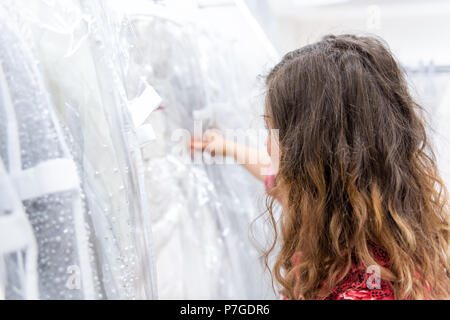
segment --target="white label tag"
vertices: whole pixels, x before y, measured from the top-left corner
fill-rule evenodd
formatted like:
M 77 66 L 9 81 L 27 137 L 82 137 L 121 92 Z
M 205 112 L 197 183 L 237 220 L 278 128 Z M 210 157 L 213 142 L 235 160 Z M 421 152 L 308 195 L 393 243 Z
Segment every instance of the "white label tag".
M 136 128 L 141 126 L 145 122 L 152 112 L 156 110 L 160 106 L 162 99 L 158 94 L 153 87 L 147 86 L 144 92 L 137 98 L 131 101 L 129 109 L 135 126 Z
M 142 146 L 148 143 L 157 139 L 156 135 L 153 128 L 150 124 L 145 124 L 136 129 L 139 144 Z

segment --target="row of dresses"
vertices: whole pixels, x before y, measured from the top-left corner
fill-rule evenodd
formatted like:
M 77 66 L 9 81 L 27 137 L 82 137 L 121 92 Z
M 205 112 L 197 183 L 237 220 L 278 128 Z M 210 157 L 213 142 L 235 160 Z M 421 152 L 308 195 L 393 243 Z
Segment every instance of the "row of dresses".
M 410 84 L 411 91 L 419 103 L 424 109 L 429 131 L 430 142 L 432 143 L 441 175 L 446 185 L 450 186 L 450 133 L 448 123 L 450 119 L 450 72 L 443 70 L 431 62 L 427 64 L 422 63 L 414 68 L 406 68 L 408 81 Z
M 113 0 L 14 0 L 5 0 L 0 5 L 0 182 L 2 189 L 0 204 L 0 299 L 262 299 L 274 297 L 270 280 L 259 259 L 258 243 L 264 240 L 265 226 L 251 224 L 264 210 L 264 188 L 237 164 L 209 165 L 194 161 L 185 151 L 180 132 L 198 135 L 208 128 L 263 130 L 263 87 L 259 77 L 277 62 L 272 52 L 255 34 L 254 24 L 248 24 L 237 8 L 183 9 L 160 1 L 132 0 L 126 2 Z M 248 143 L 263 148 L 264 138 L 248 135 Z M 199 121 L 203 126 L 200 132 L 194 128 Z M 231 18 L 236 22 L 227 30 Z
M 1 206 L 5 206 L 0 224 L 5 229 L 12 217 L 20 217 L 20 229 L 26 230 L 28 242 L 15 245 L 15 241 L 22 238 L 22 233 L 13 233 L 8 240 L 0 243 L 1 263 L 1 293 L 7 299 L 150 299 L 157 297 L 148 201 L 144 180 L 142 159 L 134 127 L 130 119 L 119 57 L 121 53 L 116 44 L 108 38 L 112 22 L 101 1 L 3 1 L 0 7 L 1 17 L 0 35 L 1 89 L 0 111 L 2 131 L 0 137 L 3 182 L 8 186 L 8 192 L 2 195 Z M 15 195 L 6 199 L 8 193 Z
M 134 37 L 131 53 L 129 83 L 139 74 L 156 89 L 163 99 L 162 108 L 151 115 L 148 121 L 154 129 L 157 139 L 143 148 L 147 187 L 152 218 L 152 227 L 154 232 L 159 297 L 166 299 L 259 299 L 274 298 L 270 280 L 259 259 L 261 253 L 258 246 L 264 240 L 264 231 L 261 223 L 251 224 L 264 210 L 265 188 L 237 164 L 217 165 L 198 162 L 185 149 L 190 137 L 198 137 L 204 130 L 215 128 L 225 132 L 229 129 L 253 130 L 265 133 L 262 117 L 264 110 L 261 76 L 277 62 L 253 34 L 253 30 L 239 19 L 240 14 L 237 10 L 211 9 L 195 10 L 176 15 L 170 7 L 159 7 L 149 8 L 145 6 L 129 10 L 127 14 Z M 263 149 L 265 139 L 248 134 L 248 143 Z M 229 25 L 229 18 L 236 22 L 239 32 L 222 28 Z M 188 133 L 186 137 L 177 133 Z

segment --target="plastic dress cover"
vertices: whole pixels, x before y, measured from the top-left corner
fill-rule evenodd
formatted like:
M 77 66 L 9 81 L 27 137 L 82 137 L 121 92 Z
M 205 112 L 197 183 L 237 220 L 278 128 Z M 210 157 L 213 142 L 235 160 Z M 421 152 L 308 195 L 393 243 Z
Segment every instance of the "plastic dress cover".
M 59 283 L 47 282 L 48 289 L 41 293 L 41 298 L 58 299 L 82 298 L 135 299 L 147 299 L 156 298 L 156 286 L 152 261 L 150 219 L 143 176 L 142 161 L 136 136 L 127 109 L 128 102 L 121 77 L 120 50 L 116 46 L 114 35 L 110 28 L 113 24 L 101 2 L 83 1 L 21 1 L 8 3 L 10 16 L 22 23 L 22 30 L 36 57 L 51 100 L 55 107 L 57 119 L 61 123 L 62 133 L 57 137 L 65 139 L 68 151 L 75 161 L 81 183 L 81 209 L 85 222 L 83 226 L 88 233 L 85 238 L 88 248 L 70 246 L 74 251 L 89 258 L 91 280 L 83 279 L 82 290 L 66 292 L 57 284 L 62 283 L 58 272 L 67 273 L 66 265 L 56 259 L 70 259 L 70 255 L 50 248 L 44 260 L 57 269 L 39 270 L 39 278 L 45 270 Z M 52 240 L 69 245 L 80 238 L 72 229 L 57 225 L 52 231 Z M 27 205 L 37 210 L 37 220 L 49 214 L 52 200 L 48 195 Z M 62 213 L 73 197 L 73 194 L 61 194 L 55 203 L 55 209 Z M 40 254 L 49 238 L 36 232 Z M 69 223 L 70 215 L 51 220 Z M 60 149 L 55 148 L 51 154 L 56 157 L 62 156 Z M 78 268 L 81 262 L 73 260 L 69 264 Z M 24 130 L 34 133 L 36 128 L 24 126 Z M 30 117 L 30 111 L 16 111 Z M 22 97 L 29 92 L 23 87 Z M 43 155 L 39 149 L 36 154 Z M 90 284 L 91 290 L 85 291 Z
M 128 92 L 132 95 L 139 94 L 143 79 L 154 87 L 163 98 L 164 110 L 153 113 L 149 121 L 155 129 L 158 139 L 144 149 L 148 187 L 157 260 L 159 296 L 166 299 L 254 299 L 273 298 L 269 282 L 258 259 L 259 253 L 251 240 L 249 225 L 262 211 L 263 188 L 243 169 L 236 164 L 220 165 L 210 165 L 194 162 L 184 151 L 187 143 L 182 141 L 182 128 L 193 136 L 203 133 L 194 130 L 194 122 L 202 120 L 203 130 L 210 128 L 233 129 L 263 129 L 261 117 L 264 107 L 260 104 L 256 106 L 254 97 L 261 93 L 258 89 L 258 75 L 274 62 L 244 27 L 240 36 L 220 31 L 224 29 L 221 23 L 213 24 L 205 18 L 212 12 L 183 12 L 182 19 L 172 7 L 151 6 L 148 2 L 131 1 L 127 6 L 132 9 L 127 13 L 132 28 L 125 28 L 122 34 L 130 46 L 130 64 L 128 68 Z M 257 137 L 250 135 L 250 144 L 255 145 Z M 256 236 L 262 236 L 260 231 Z
M 32 227 L 25 212 L 20 199 L 16 192 L 12 181 L 4 166 L 2 159 L 0 157 L 0 185 L 2 192 L 0 196 L 0 278 L 0 299 L 38 299 L 39 295 L 37 277 L 37 246 Z M 17 238 L 18 233 L 21 237 Z
M 7 86 L 2 62 L 0 64 L 0 188 L 1 192 L 0 197 L 0 300 L 9 299 L 37 299 L 39 295 L 37 279 L 37 247 L 32 228 L 16 190 L 5 165 L 20 157 L 17 126 L 14 109 Z M 3 35 L 9 32 L 2 19 L 0 26 L 0 31 Z M 17 171 L 21 169 L 16 167 Z
M 172 7 L 160 16 L 147 1 L 142 8 L 130 2 L 129 7 L 139 9 L 140 14 L 124 17 L 111 10 L 112 1 L 30 1 L 22 0 L 5 3 L 9 11 L 8 17 L 21 22 L 20 32 L 36 57 L 51 101 L 57 118 L 62 130 L 56 130 L 59 142 L 51 146 L 52 156 L 75 159 L 82 192 L 73 191 L 73 196 L 59 202 L 61 213 L 75 203 L 84 214 L 88 236 L 79 236 L 70 228 L 46 229 L 53 231 L 51 240 L 42 232 L 35 232 L 40 251 L 49 242 L 48 250 L 39 257 L 39 265 L 47 263 L 58 268 L 50 270 L 39 268 L 39 277 L 66 271 L 66 262 L 57 261 L 57 257 L 69 258 L 75 267 L 82 265 L 83 290 L 65 290 L 59 276 L 40 288 L 41 298 L 156 298 L 156 283 L 153 272 L 149 222 L 153 223 L 157 255 L 159 288 L 162 298 L 241 298 L 246 299 L 271 297 L 266 291 L 268 284 L 258 263 L 258 253 L 249 239 L 249 224 L 263 209 L 258 207 L 256 194 L 263 194 L 263 189 L 238 165 L 218 166 L 193 163 L 180 154 L 180 142 L 172 140 L 172 133 L 181 127 L 193 133 L 193 119 L 202 120 L 205 127 L 234 128 L 262 128 L 262 121 L 254 116 L 262 114 L 262 107 L 252 109 L 256 78 L 266 64 L 274 64 L 253 39 L 251 32 L 219 32 L 222 27 L 219 19 L 207 21 L 211 12 L 193 15 L 188 19 L 172 19 Z M 150 197 L 148 201 L 143 183 L 143 168 L 136 138 L 127 109 L 130 101 L 140 97 L 146 88 L 146 83 L 151 83 L 164 98 L 165 111 L 153 114 L 150 120 L 160 139 L 146 148 L 146 181 Z M 51 244 L 60 243 L 60 232 L 70 234 L 68 241 L 78 241 L 72 255 L 59 255 Z M 52 210 L 47 196 L 34 206 L 38 217 L 46 217 Z M 86 263 L 86 255 L 90 263 L 86 264 L 76 260 L 80 255 Z M 46 154 L 39 149 L 35 154 Z M 153 214 L 149 216 L 148 203 Z
M 54 120 L 50 104 L 32 56 L 25 43 L 18 35 L 16 30 L 2 19 L 0 51 L 3 113 L 8 130 L 7 135 L 1 135 L 2 159 L 7 159 L 6 166 L 15 190 L 6 190 L 22 201 L 32 227 L 39 251 L 35 270 L 30 268 L 36 261 L 29 260 L 23 268 L 23 255 L 31 255 L 26 252 L 18 253 L 16 259 L 6 258 L 5 265 L 10 270 L 14 269 L 12 264 L 16 264 L 17 269 L 27 271 L 23 277 L 37 278 L 38 273 L 39 297 L 45 299 L 76 299 L 93 297 L 92 276 L 89 262 L 87 241 L 76 169 L 62 140 L 62 135 Z M 7 275 L 5 299 L 33 298 L 37 299 L 38 295 L 21 294 L 20 286 L 15 285 L 16 279 Z M 83 279 L 83 290 L 74 290 L 66 286 L 67 272 L 71 266 L 77 266 L 78 275 Z M 13 235 L 11 239 L 31 238 L 25 231 Z M 49 181 L 41 182 L 37 177 L 49 176 Z M 55 171 L 61 176 L 50 178 Z

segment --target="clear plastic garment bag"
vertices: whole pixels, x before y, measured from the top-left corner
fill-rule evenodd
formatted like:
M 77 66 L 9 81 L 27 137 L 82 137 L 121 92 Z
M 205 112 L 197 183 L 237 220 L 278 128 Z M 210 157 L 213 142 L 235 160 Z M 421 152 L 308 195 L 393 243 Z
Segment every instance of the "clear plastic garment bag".
M 153 113 L 148 121 L 154 128 L 158 139 L 144 147 L 144 157 L 155 245 L 159 294 L 161 298 L 172 299 L 259 299 L 273 297 L 269 289 L 270 285 L 258 260 L 259 254 L 251 240 L 250 224 L 262 211 L 263 188 L 246 172 L 236 164 L 220 165 L 209 165 L 193 161 L 185 151 L 180 129 L 187 131 L 193 136 L 203 133 L 194 130 L 194 122 L 202 120 L 203 130 L 211 128 L 228 129 L 263 129 L 261 118 L 264 109 L 261 104 L 255 106 L 253 98 L 258 96 L 258 75 L 274 63 L 261 44 L 246 35 L 253 34 L 243 27 L 241 37 L 222 31 L 223 27 L 219 22 L 216 26 L 204 18 L 210 14 L 196 10 L 180 12 L 171 6 L 152 6 L 150 2 L 130 1 L 126 17 L 128 23 L 121 33 L 130 47 L 130 57 L 127 75 L 128 91 L 133 94 L 141 91 L 142 79 L 153 86 L 163 98 L 163 109 Z
M 20 144 L 24 154 L 35 156 L 31 165 L 39 165 L 49 152 L 52 158 L 72 159 L 75 176 L 79 181 L 77 189 L 55 194 L 48 194 L 24 202 L 38 241 L 39 259 L 39 267 L 40 297 L 46 299 L 149 299 L 157 297 L 153 264 L 149 210 L 143 175 L 142 161 L 136 134 L 130 119 L 120 57 L 122 50 L 116 46 L 115 35 L 110 28 L 114 23 L 114 17 L 109 16 L 102 1 L 32 1 L 20 0 L 2 4 L 10 19 L 16 21 L 27 45 L 17 51 L 16 59 L 23 51 L 31 52 L 35 56 L 24 61 L 37 60 L 39 68 L 35 68 L 36 78 L 41 79 L 39 98 L 48 97 L 47 101 L 35 105 L 45 107 L 47 111 L 39 110 L 38 116 L 31 113 L 31 106 L 21 102 L 15 106 L 16 114 L 37 121 L 45 115 L 52 115 L 54 131 L 50 130 L 51 126 L 45 122 L 32 126 L 25 123 L 22 128 L 24 136 L 30 137 L 30 145 Z M 23 86 L 17 97 L 19 101 L 31 95 L 32 88 Z M 39 129 L 49 136 L 49 143 L 34 133 Z M 11 76 L 17 79 L 24 70 L 11 70 Z M 11 41 L 2 42 L 1 49 L 7 50 Z M 47 220 L 52 221 L 45 232 Z M 78 274 L 82 278 L 76 282 Z M 27 107 L 24 111 L 20 106 Z
M 220 165 L 192 161 L 180 134 L 187 132 L 194 136 L 209 128 L 263 130 L 262 86 L 257 77 L 267 72 L 276 61 L 236 8 L 203 10 L 193 7 L 188 10 L 163 2 L 162 6 L 149 1 L 78 0 L 56 1 L 46 0 L 5 0 L 0 6 L 3 13 L 0 49 L 2 69 L 1 107 L 0 148 L 5 166 L 1 182 L 10 189 L 12 202 L 2 203 L 0 209 L 18 215 L 25 241 L 9 248 L 0 246 L 0 294 L 9 298 L 72 299 L 148 299 L 160 297 L 170 299 L 261 299 L 274 297 L 248 227 L 263 210 L 264 188 L 237 164 Z M 153 87 L 163 99 L 160 110 L 153 112 L 145 123 L 149 110 L 136 110 L 136 105 L 147 106 L 154 103 L 149 94 Z M 243 132 L 249 144 L 263 149 L 263 138 Z M 143 123 L 152 127 L 157 139 L 142 139 Z M 255 237 L 264 240 L 262 230 L 257 229 Z M 194 123 L 202 120 L 203 127 L 196 131 Z
M 29 239 L 28 245 L 16 254 L 16 259 L 8 258 L 4 263 L 8 270 L 22 270 L 26 271 L 21 281 L 27 283 L 30 278 L 38 281 L 39 292 L 30 293 L 28 289 L 23 293 L 15 283 L 15 277 L 8 273 L 4 280 L 7 289 L 5 298 L 12 299 L 24 298 L 29 299 L 69 299 L 94 298 L 94 292 L 90 262 L 88 256 L 88 246 L 77 171 L 54 116 L 53 110 L 31 52 L 22 38 L 17 34 L 18 26 L 13 23 L 7 24 L 6 19 L 2 19 L 0 36 L 1 40 L 0 53 L 0 72 L 2 115 L 7 132 L 1 135 L 2 158 L 5 165 L 2 175 L 7 171 L 11 184 L 6 186 L 6 194 L 11 194 L 11 205 L 14 209 L 11 216 L 22 216 L 22 232 L 11 234 L 9 241 L 16 239 Z M 83 283 L 83 290 L 67 287 L 70 268 L 74 268 L 79 281 Z M 26 225 L 27 221 L 32 227 L 32 235 Z M 23 206 L 27 218 L 20 212 Z M 2 206 L 7 205 L 6 199 L 2 199 Z
M 3 65 L 0 66 L 0 189 L 0 300 L 9 299 L 38 299 L 37 266 L 37 246 L 32 227 L 23 206 L 10 175 L 6 169 L 5 165 L 14 162 L 20 155 L 18 139 L 17 121 L 3 70 Z M 4 22 L 0 24 L 0 31 L 4 33 L 11 32 L 5 28 Z M 16 168 L 20 172 L 20 168 Z

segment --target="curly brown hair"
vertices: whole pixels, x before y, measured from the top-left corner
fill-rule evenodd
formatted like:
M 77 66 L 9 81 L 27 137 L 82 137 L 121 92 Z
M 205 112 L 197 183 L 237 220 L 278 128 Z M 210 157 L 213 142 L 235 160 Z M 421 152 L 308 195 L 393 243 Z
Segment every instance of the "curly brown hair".
M 390 259 L 390 268 L 381 268 L 381 277 L 390 283 L 396 299 L 448 299 L 450 295 L 449 264 L 449 234 L 448 197 L 437 168 L 435 157 L 428 141 L 422 108 L 411 97 L 404 74 L 386 44 L 381 40 L 372 36 L 330 35 L 318 42 L 287 54 L 267 77 L 266 116 L 274 129 L 279 130 L 280 164 L 275 193 L 284 193 L 286 201 L 280 220 L 281 248 L 271 272 L 282 287 L 281 293 L 289 299 L 324 299 L 350 270 L 354 258 L 363 266 L 377 265 L 368 243 L 375 243 L 386 251 Z M 269 199 L 268 210 L 276 235 L 277 227 L 274 216 L 274 199 Z M 265 252 L 266 263 L 277 242 L 277 235 L 273 246 Z M 293 259 L 300 251 L 302 259 L 296 264 Z

